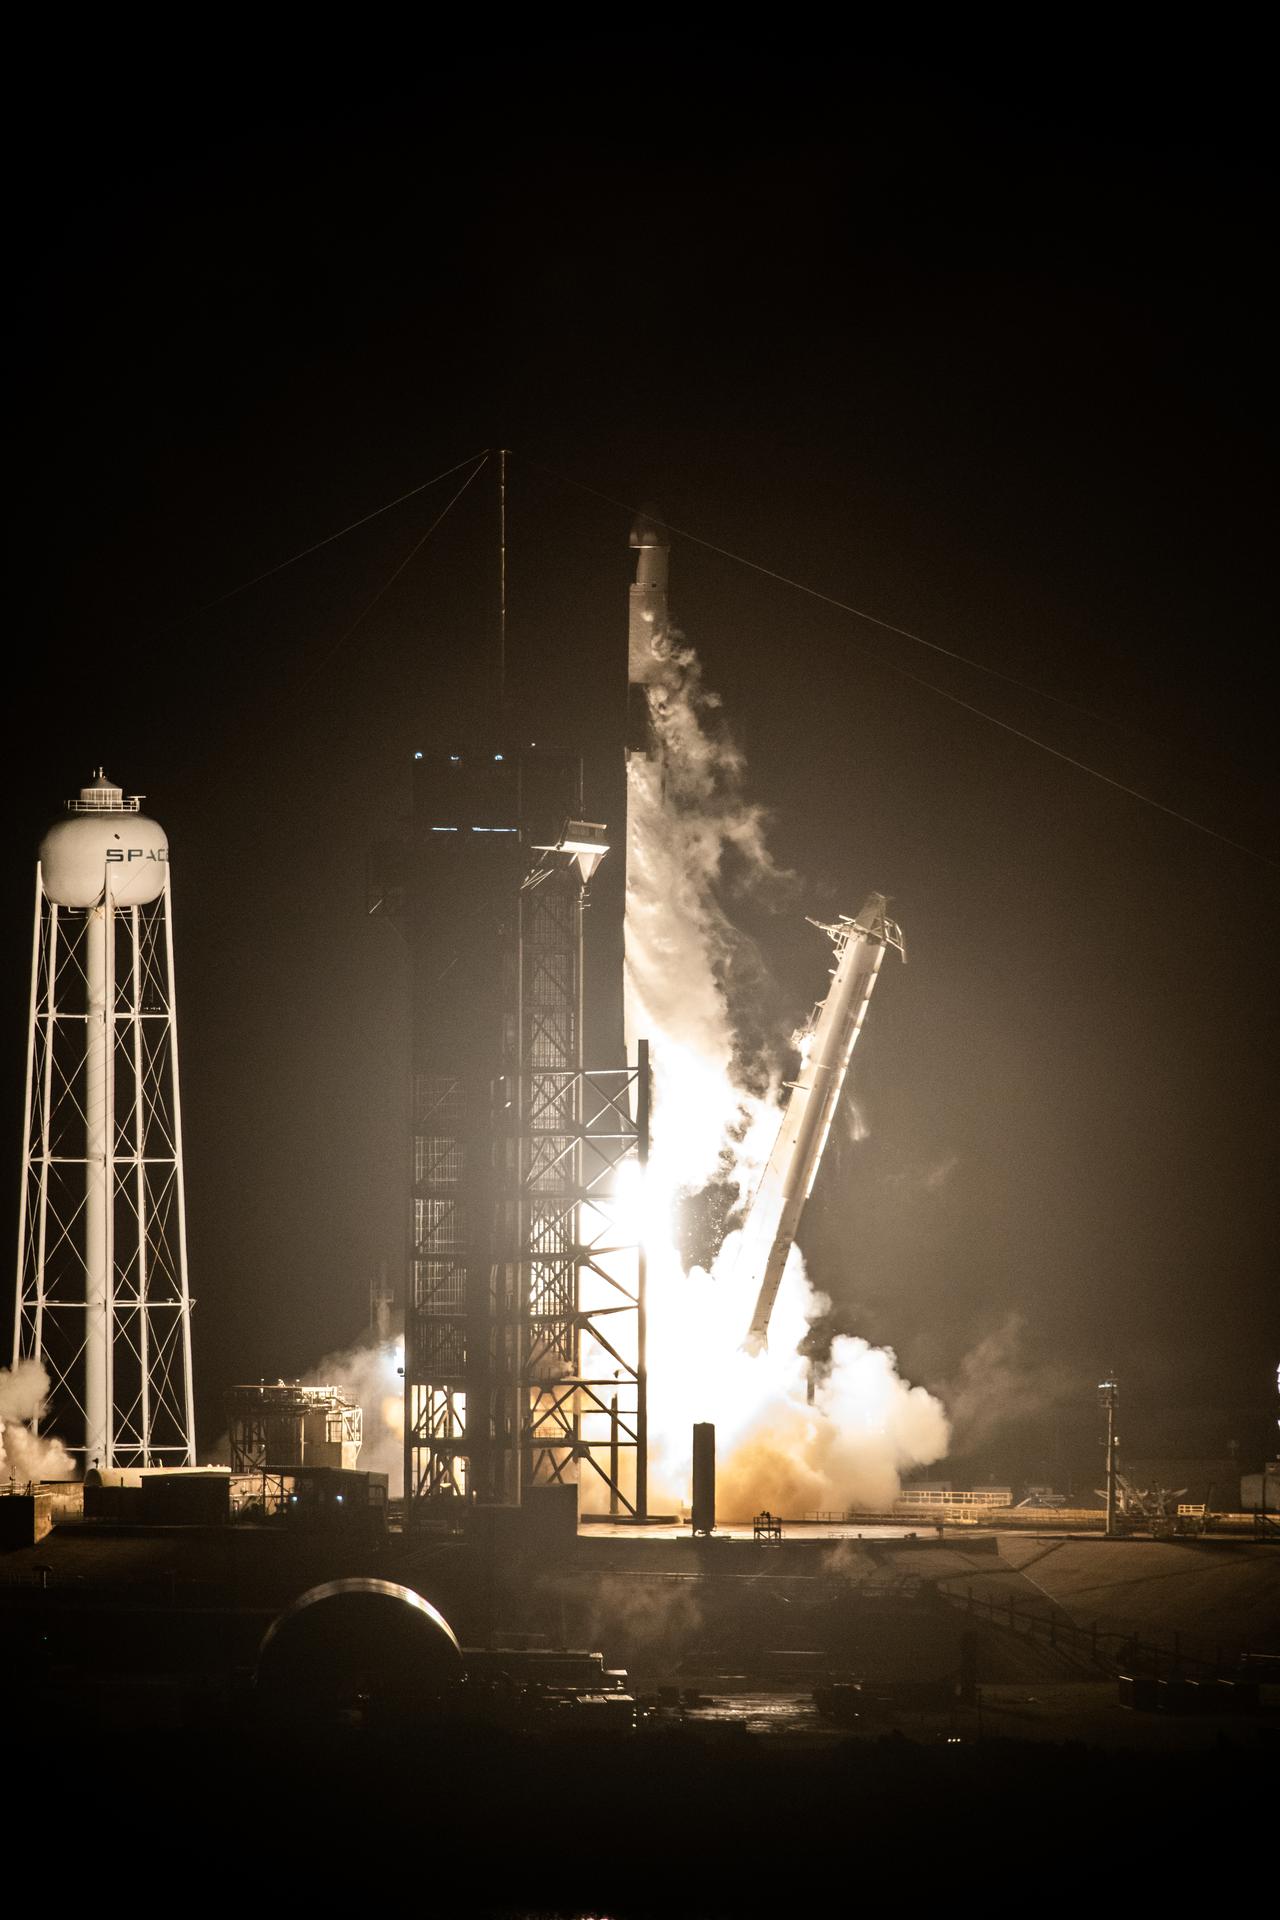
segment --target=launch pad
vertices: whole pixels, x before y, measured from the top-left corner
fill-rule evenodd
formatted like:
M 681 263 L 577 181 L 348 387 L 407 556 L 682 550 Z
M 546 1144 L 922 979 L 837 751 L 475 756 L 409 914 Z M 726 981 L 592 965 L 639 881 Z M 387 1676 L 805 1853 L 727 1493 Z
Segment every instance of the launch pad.
M 667 530 L 643 517 L 631 531 L 626 724 L 614 743 L 619 806 L 607 825 L 585 804 L 582 753 L 524 742 L 501 696 L 453 748 L 414 753 L 412 823 L 382 858 L 369 901 L 403 931 L 411 964 L 411 1104 L 403 1382 L 404 1525 L 408 1534 L 452 1526 L 454 1507 L 516 1507 L 540 1488 L 578 1487 L 582 1510 L 638 1526 L 651 1521 L 650 1247 L 667 1202 L 720 1185 L 742 1226 L 738 1279 L 755 1300 L 694 1359 L 678 1414 L 664 1402 L 662 1509 L 670 1513 L 687 1491 L 672 1460 L 672 1427 L 701 1432 L 704 1471 L 692 1489 L 695 1533 L 714 1532 L 713 1381 L 737 1353 L 765 1350 L 775 1302 L 885 951 L 903 942 L 881 894 L 824 929 L 836 952 L 830 988 L 793 1044 L 799 1062 L 782 1107 L 760 1109 L 776 1133 L 764 1167 L 726 1172 L 747 1096 L 722 1062 L 710 1129 L 715 1168 L 666 1164 L 655 1195 L 650 1147 L 653 1110 L 671 1141 L 705 1095 L 696 1078 L 678 1092 L 669 1074 L 683 1047 L 656 1020 L 658 1060 L 652 1071 L 649 1005 L 633 991 L 633 885 L 673 809 L 693 807 L 684 759 L 698 726 L 698 670 L 669 618 Z M 168 847 L 162 830 L 100 772 L 46 836 L 38 869 L 14 1361 L 49 1373 L 49 1403 L 31 1423 L 68 1431 L 83 1468 L 144 1471 L 196 1462 Z M 241 1389 L 231 1422 L 232 1465 L 259 1470 L 306 1466 L 307 1452 L 350 1471 L 360 1442 L 358 1409 L 296 1405 L 282 1386 Z M 625 960 L 604 992 L 587 993 L 583 918 L 602 862 L 612 862 L 591 912 Z M 677 1376 L 686 1303 L 667 1300 L 660 1366 Z M 707 993 L 723 995 L 704 956 Z M 686 978 L 675 966 L 668 987 L 678 997 Z
M 637 570 L 630 590 L 625 822 L 586 820 L 580 755 L 523 743 L 495 716 L 488 736 L 415 756 L 412 830 L 384 856 L 372 903 L 403 928 L 413 967 L 413 1179 L 405 1314 L 404 1477 L 406 1531 L 448 1526 L 451 1503 L 519 1505 L 529 1489 L 579 1484 L 584 1510 L 642 1526 L 650 1519 L 648 1233 L 651 1109 L 650 1034 L 625 1028 L 618 982 L 594 1017 L 584 998 L 584 915 L 598 867 L 623 855 L 628 885 L 642 848 L 633 795 L 662 796 L 690 658 L 679 648 L 667 607 L 668 541 L 661 524 L 641 519 L 631 535 Z M 824 928 L 836 949 L 832 986 L 794 1042 L 800 1067 L 777 1119 L 777 1140 L 754 1195 L 746 1195 L 740 1264 L 756 1303 L 731 1341 L 761 1351 L 789 1252 L 816 1175 L 884 952 L 903 940 L 878 893 L 858 915 Z M 695 1387 L 688 1418 L 707 1418 Z

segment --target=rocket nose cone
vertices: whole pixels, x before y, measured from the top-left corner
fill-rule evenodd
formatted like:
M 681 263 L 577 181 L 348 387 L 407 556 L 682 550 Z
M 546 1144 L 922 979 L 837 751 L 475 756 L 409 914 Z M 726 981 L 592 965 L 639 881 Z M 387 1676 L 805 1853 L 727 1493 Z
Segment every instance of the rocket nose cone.
M 643 508 L 632 525 L 629 544 L 633 548 L 668 548 L 670 543 L 667 529 L 659 516 L 649 508 Z

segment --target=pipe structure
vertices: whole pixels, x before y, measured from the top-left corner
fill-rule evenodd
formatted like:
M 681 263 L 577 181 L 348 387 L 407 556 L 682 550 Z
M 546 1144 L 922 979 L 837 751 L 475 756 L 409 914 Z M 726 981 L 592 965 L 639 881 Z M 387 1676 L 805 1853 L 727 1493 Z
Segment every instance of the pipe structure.
M 885 952 L 890 945 L 905 956 L 901 930 L 887 915 L 886 896 L 874 892 L 855 919 L 842 916 L 834 926 L 812 921 L 831 938 L 837 955 L 830 991 L 815 1011 L 809 1027 L 796 1036 L 802 1060 L 798 1079 L 792 1084 L 772 1152 L 752 1200 L 744 1226 L 738 1273 L 755 1286 L 756 1298 L 745 1346 L 752 1352 L 767 1345 L 768 1326 L 788 1256 L 819 1167 L 849 1064 Z
M 1120 1532 L 1118 1498 L 1118 1437 L 1115 1425 L 1119 1394 L 1118 1383 L 1109 1375 L 1099 1386 L 1099 1403 L 1107 1415 L 1106 1445 L 1105 1534 L 1107 1538 L 1117 1537 Z
M 85 936 L 86 988 L 84 1056 L 85 1061 L 84 1226 L 85 1342 L 84 1403 L 86 1468 L 113 1464 L 109 1418 L 110 1396 L 110 1184 L 109 1176 L 111 1123 L 108 974 L 113 932 L 109 881 L 104 883 L 103 901 L 89 912 Z

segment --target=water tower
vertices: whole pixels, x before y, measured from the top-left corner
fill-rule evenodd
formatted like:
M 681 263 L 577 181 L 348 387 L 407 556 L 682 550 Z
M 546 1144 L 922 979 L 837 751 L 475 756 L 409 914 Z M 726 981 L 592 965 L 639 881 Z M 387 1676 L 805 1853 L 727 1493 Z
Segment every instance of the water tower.
M 41 1361 L 52 1383 L 42 1425 L 80 1455 L 85 1468 L 195 1464 L 190 1324 L 168 845 L 163 830 L 100 771 L 42 840 L 36 874 L 14 1358 Z

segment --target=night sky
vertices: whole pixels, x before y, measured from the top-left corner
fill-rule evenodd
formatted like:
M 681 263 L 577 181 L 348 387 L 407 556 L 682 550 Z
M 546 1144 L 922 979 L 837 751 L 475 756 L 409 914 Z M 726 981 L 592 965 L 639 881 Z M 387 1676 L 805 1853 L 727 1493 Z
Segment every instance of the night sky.
M 631 568 L 625 503 L 656 502 L 673 526 L 934 642 L 930 650 L 682 539 L 674 543 L 671 606 L 723 699 L 792 888 L 740 906 L 773 976 L 760 1004 L 779 1035 L 809 1010 L 828 960 L 802 915 L 850 912 L 883 888 L 907 934 L 909 966 L 887 963 L 856 1059 L 856 1098 L 870 1131 L 825 1166 L 804 1238 L 838 1325 L 896 1346 L 908 1377 L 944 1389 L 995 1334 L 1029 1403 L 1088 1408 L 1107 1368 L 1169 1452 L 1269 1447 L 1276 1361 L 1274 960 L 1280 933 L 1264 370 L 1273 327 L 1261 134 L 1234 77 L 1133 71 L 1091 88 L 873 63 L 850 69 L 839 101 L 796 69 L 718 90 L 709 70 L 666 79 L 654 113 L 603 51 L 594 89 L 552 79 L 522 106 L 517 73 L 438 68 L 424 97 L 323 118 L 66 112 L 20 205 L 18 323 L 20 676 L 8 734 L 15 815 L 4 887 L 11 1142 L 18 1147 L 34 850 L 45 824 L 98 764 L 156 811 L 173 851 L 199 1429 L 212 1442 L 229 1382 L 299 1372 L 359 1334 L 380 1262 L 401 1279 L 405 1236 L 406 959 L 394 928 L 365 914 L 367 852 L 406 815 L 412 751 L 483 735 L 494 674 L 497 509 L 492 465 L 371 608 L 462 474 L 240 594 L 239 585 L 484 447 L 509 446 L 509 704 L 530 739 L 582 747 L 595 793 L 608 790 Z M 1195 819 L 1219 839 L 1087 776 L 981 713 Z

